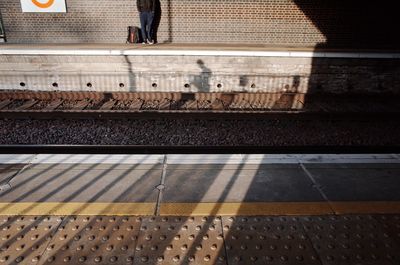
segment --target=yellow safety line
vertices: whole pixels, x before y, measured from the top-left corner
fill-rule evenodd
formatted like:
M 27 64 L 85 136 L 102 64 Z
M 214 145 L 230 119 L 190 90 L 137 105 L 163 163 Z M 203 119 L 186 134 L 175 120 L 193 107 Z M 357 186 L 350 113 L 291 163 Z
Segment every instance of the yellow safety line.
M 400 202 L 296 202 L 240 203 L 160 203 L 160 215 L 167 216 L 187 216 L 244 215 L 248 216 L 265 215 L 317 215 L 340 214 L 400 214 Z M 0 203 L 0 215 L 96 215 L 131 216 L 143 216 L 154 215 L 156 205 L 153 203 L 98 203 L 50 202 L 14 203 L 11 202 L 7 203 Z
M 248 216 L 263 215 L 316 215 L 333 214 L 332 210 L 329 204 L 324 202 L 310 202 L 302 203 L 292 202 L 282 203 L 272 202 L 270 203 L 162 203 L 160 209 L 160 215 L 180 215 L 184 216 L 197 215 L 244 215 Z
M 155 209 L 155 203 L 65 203 L 61 202 L 49 203 L 48 202 L 38 203 L 0 203 L 0 215 L 111 215 L 115 216 L 128 215 L 154 215 Z

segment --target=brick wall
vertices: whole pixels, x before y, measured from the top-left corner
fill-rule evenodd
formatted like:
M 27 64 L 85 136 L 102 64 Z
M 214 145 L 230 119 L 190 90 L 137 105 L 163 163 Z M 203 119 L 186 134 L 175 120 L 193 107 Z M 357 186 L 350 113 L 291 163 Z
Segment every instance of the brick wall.
M 356 0 L 352 1 L 316 0 L 159 0 L 161 13 L 157 36 L 159 42 L 192 43 L 237 43 L 278 45 L 304 47 L 325 46 L 331 47 L 392 48 L 396 46 L 393 35 L 397 32 L 394 28 L 395 15 L 391 15 L 396 9 L 387 5 L 370 4 Z M 8 41 L 12 43 L 76 43 L 87 42 L 110 43 L 123 43 L 126 38 L 126 26 L 139 24 L 134 0 L 66 0 L 68 10 L 67 14 L 21 13 L 20 0 L 0 0 L 0 6 Z

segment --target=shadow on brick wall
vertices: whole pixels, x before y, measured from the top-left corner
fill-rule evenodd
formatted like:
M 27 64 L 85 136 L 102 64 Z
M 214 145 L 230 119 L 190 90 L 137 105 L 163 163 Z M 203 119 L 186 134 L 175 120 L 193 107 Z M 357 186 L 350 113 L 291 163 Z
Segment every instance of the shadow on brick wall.
M 315 44 L 314 52 L 320 52 L 340 49 L 345 51 L 364 52 L 370 51 L 375 52 L 400 51 L 397 40 L 396 17 L 397 17 L 395 5 L 386 1 L 381 3 L 361 1 L 346 1 L 339 4 L 335 1 L 303 0 L 293 0 L 297 5 L 326 38 L 326 42 Z M 365 60 L 361 59 L 339 59 L 313 58 L 308 90 L 308 94 L 319 93 L 328 93 L 343 92 L 355 94 L 367 91 L 373 93 L 396 93 L 400 92 L 398 76 L 400 69 L 398 60 L 388 59 Z M 325 75 L 328 71 L 329 76 Z

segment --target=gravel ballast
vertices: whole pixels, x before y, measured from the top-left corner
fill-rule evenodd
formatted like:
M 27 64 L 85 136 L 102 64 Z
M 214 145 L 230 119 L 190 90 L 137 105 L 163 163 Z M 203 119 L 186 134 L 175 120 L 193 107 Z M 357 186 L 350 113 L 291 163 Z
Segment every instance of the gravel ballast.
M 0 120 L 0 145 L 29 144 L 107 145 L 205 145 L 238 146 L 242 145 L 253 146 L 294 146 L 315 145 L 324 146 L 329 145 L 336 146 L 340 145 L 371 146 L 387 146 L 400 145 L 400 123 L 395 121 L 341 121 L 275 120 L 208 120 L 170 119 L 157 119 L 153 120 Z

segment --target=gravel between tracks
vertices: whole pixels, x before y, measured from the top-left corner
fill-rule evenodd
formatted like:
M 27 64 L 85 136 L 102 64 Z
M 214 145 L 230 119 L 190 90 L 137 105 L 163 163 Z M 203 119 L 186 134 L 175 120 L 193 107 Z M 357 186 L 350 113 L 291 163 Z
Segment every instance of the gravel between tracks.
M 400 145 L 400 123 L 393 121 L 311 121 L 303 120 L 299 121 L 289 120 L 229 120 L 223 121 L 219 120 L 155 119 L 157 120 L 0 120 L 0 144 L 76 144 L 105 145 L 226 145 L 289 146 L 312 145 L 355 145 L 359 146 L 374 145 L 379 146 Z

